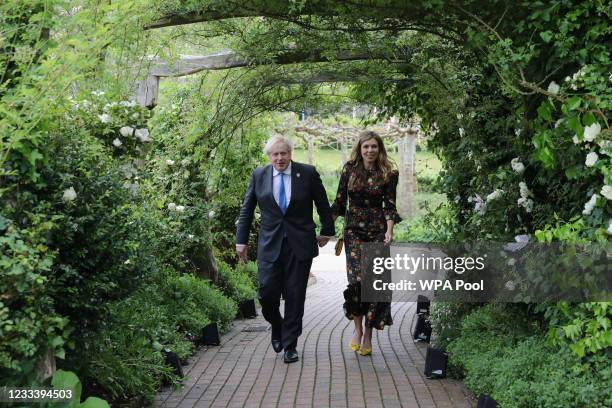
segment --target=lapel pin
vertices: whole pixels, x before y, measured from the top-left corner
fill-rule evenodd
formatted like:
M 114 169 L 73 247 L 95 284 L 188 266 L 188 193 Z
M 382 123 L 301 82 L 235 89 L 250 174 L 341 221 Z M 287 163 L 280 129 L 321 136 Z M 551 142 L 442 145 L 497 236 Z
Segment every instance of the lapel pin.
M 300 173 L 296 173 L 296 177 L 300 178 L 298 177 L 300 177 Z

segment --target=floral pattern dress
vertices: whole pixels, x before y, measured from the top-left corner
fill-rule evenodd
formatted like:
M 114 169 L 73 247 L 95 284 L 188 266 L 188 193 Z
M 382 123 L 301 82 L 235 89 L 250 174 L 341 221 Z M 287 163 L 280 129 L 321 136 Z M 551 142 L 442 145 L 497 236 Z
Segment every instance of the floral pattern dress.
M 344 241 L 346 257 L 348 286 L 344 293 L 345 302 L 343 306 L 346 317 L 352 320 L 354 316 L 365 315 L 367 326 L 383 330 L 385 325 L 393 324 L 389 302 L 361 303 L 361 288 L 360 283 L 362 279 L 361 262 L 361 243 L 366 242 L 383 242 L 385 235 L 388 220 L 393 220 L 396 224 L 402 221 L 396 210 L 396 190 L 398 179 L 398 171 L 393 171 L 385 181 L 380 171 L 363 169 L 357 170 L 350 161 L 343 166 L 336 198 L 332 206 L 334 216 L 344 216 Z M 356 175 L 358 171 L 365 171 L 363 186 L 349 187 L 349 180 Z

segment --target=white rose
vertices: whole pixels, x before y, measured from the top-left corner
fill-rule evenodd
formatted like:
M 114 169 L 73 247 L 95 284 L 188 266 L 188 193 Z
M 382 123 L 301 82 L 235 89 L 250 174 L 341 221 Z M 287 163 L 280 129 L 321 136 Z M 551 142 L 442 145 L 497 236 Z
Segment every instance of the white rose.
M 151 140 L 149 136 L 149 130 L 145 128 L 141 129 L 136 129 L 135 133 L 135 137 L 141 142 L 143 143 L 148 142 Z
M 208 216 L 209 219 L 213 219 L 215 215 L 215 211 L 214 210 L 210 210 L 212 211 L 209 211 Z
M 171 166 L 175 164 L 175 161 L 173 160 L 168 159 L 167 161 L 166 159 L 166 164 L 169 166 Z
M 596 152 L 590 152 L 586 157 L 585 164 L 587 167 L 591 167 L 597 162 L 598 158 L 598 156 Z
M 585 215 L 590 215 L 595 206 L 596 206 L 597 200 L 600 196 L 597 194 L 593 194 L 588 202 L 585 203 L 584 208 L 582 213 Z
M 573 143 L 575 144 L 579 144 L 580 142 L 577 136 L 578 135 L 574 135 L 572 138 Z
M 524 164 L 521 161 L 520 163 L 520 159 L 517 157 L 518 158 L 513 158 L 511 161 L 511 166 L 514 171 L 519 174 L 521 174 L 524 172 L 525 168 Z
M 179 206 L 176 206 L 176 211 L 180 213 L 183 213 L 185 210 L 185 206 L 181 205 L 177 205 Z
M 167 206 L 168 210 L 172 211 L 176 211 L 177 207 L 175 203 L 169 203 Z
M 532 195 L 531 191 L 528 188 L 525 182 L 520 182 L 519 185 L 520 192 L 520 196 L 523 198 L 527 198 L 528 196 Z
M 552 93 L 553 94 L 558 94 L 560 89 L 560 87 L 555 81 L 551 81 L 548 87 L 548 92 Z
M 612 186 L 608 185 L 604 185 L 601 190 L 601 195 L 605 197 L 606 199 L 611 200 L 612 200 Z
M 486 201 L 488 202 L 496 199 L 500 197 L 503 192 L 503 190 L 499 189 L 497 189 L 491 193 L 486 197 Z
M 102 123 L 108 123 L 110 120 L 110 116 L 107 114 L 101 114 L 103 115 L 98 115 L 99 118 Z
M 134 130 L 133 128 L 128 126 L 124 126 L 119 129 L 120 134 L 124 137 L 128 137 L 131 136 Z
M 122 142 L 117 138 L 115 138 L 112 142 L 115 147 L 119 147 L 122 146 Z
M 76 198 L 77 194 L 73 187 L 71 185 L 71 187 L 65 190 L 64 189 L 63 195 L 62 197 L 63 201 L 68 202 L 72 201 Z
M 584 140 L 586 141 L 591 142 L 600 134 L 601 130 L 601 126 L 599 123 L 595 123 L 584 128 Z

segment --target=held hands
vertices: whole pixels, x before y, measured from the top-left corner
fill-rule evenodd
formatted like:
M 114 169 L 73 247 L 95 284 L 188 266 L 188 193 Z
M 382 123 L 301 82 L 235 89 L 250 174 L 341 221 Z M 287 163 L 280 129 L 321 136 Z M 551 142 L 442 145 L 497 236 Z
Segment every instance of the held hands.
M 393 240 L 393 232 L 388 230 L 385 233 L 384 243 L 386 244 L 390 244 Z
M 245 246 L 238 248 L 237 246 L 236 251 L 236 252 L 240 261 L 246 264 L 248 261 L 247 251 L 247 247 L 245 244 Z
M 321 236 L 317 236 L 317 242 L 319 247 L 323 247 L 324 246 L 328 243 L 330 238 L 328 237 Z

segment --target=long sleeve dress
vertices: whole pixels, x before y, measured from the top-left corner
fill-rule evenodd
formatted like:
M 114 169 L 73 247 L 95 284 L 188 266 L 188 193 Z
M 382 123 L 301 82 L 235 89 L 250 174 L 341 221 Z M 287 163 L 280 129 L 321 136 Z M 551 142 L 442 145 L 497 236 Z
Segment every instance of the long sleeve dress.
M 383 242 L 387 226 L 387 221 L 391 220 L 397 223 L 401 221 L 396 209 L 396 190 L 398 179 L 398 171 L 393 171 L 385 181 L 380 171 L 374 170 L 358 169 L 350 162 L 343 167 L 335 200 L 332 206 L 332 214 L 344 217 L 344 239 L 346 258 L 348 287 L 344 292 L 345 302 L 343 307 L 346 317 L 352 320 L 353 316 L 365 315 L 368 326 L 378 329 L 383 329 L 385 325 L 392 325 L 390 302 L 361 303 L 361 288 L 360 283 L 362 279 L 361 262 L 361 243 L 366 242 Z M 349 187 L 349 181 L 359 171 L 365 171 L 363 186 Z

